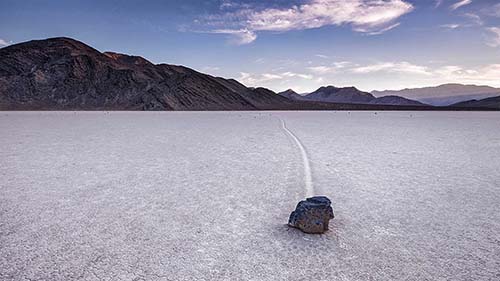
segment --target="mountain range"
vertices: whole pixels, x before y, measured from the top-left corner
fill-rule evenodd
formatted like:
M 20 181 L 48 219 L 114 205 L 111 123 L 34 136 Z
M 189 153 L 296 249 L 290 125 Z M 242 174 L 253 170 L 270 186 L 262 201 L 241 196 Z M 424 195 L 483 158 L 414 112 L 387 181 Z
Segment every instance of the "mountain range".
M 268 89 L 247 87 L 236 80 L 210 76 L 183 66 L 164 64 L 154 64 L 141 57 L 109 52 L 101 52 L 79 41 L 69 38 L 59 37 L 42 40 L 34 40 L 5 47 L 0 49 L 0 110 L 318 110 L 333 109 L 358 110 L 440 110 L 417 101 L 394 95 L 375 97 L 372 93 L 363 92 L 353 87 L 339 88 L 331 86 L 322 87 L 315 91 L 306 95 L 299 95 L 291 90 L 278 94 Z M 466 105 L 461 104 L 454 108 L 443 108 L 460 110 L 471 109 Z
M 279 93 L 281 96 L 296 100 L 302 100 L 323 102 L 338 103 L 363 104 L 399 105 L 412 106 L 426 106 L 423 103 L 398 96 L 393 95 L 389 96 L 385 96 L 377 98 L 370 93 L 361 91 L 354 87 L 344 87 L 340 88 L 331 86 L 320 87 L 320 88 L 313 92 L 301 95 L 295 92 L 291 89 Z
M 396 95 L 411 99 L 417 100 L 421 102 L 435 106 L 446 106 L 465 101 L 472 100 L 478 100 L 496 96 L 500 96 L 500 88 L 495 88 L 488 86 L 467 85 L 459 84 L 444 84 L 439 86 L 431 87 L 417 88 L 398 90 L 372 91 L 371 93 L 376 96 Z

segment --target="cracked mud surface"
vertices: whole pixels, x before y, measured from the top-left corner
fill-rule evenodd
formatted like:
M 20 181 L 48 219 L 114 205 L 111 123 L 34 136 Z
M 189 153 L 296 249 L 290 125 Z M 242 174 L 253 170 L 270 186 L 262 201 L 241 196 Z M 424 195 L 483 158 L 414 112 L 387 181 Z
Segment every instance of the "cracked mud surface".
M 449 112 L 312 112 L 176 112 L 172 113 L 138 112 L 0 112 L 0 280 L 499 280 L 500 272 L 500 117 L 497 113 Z M 310 162 L 315 193 L 332 198 L 335 216 L 326 235 L 307 235 L 285 226 L 290 213 L 305 194 L 303 165 L 300 151 L 293 140 L 283 132 L 280 117 L 304 146 Z

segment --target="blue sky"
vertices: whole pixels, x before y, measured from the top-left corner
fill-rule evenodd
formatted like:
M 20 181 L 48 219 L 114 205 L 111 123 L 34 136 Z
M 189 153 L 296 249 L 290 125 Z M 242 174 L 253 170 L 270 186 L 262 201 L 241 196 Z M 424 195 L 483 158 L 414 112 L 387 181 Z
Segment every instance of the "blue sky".
M 181 64 L 212 75 L 235 78 L 249 86 L 264 86 L 276 91 L 292 88 L 299 92 L 311 91 L 323 85 L 354 86 L 364 90 L 398 89 L 408 87 L 429 86 L 452 82 L 500 86 L 500 1 L 496 0 L 299 0 L 291 1 L 277 0 L 255 1 L 229 0 L 195 1 L 190 0 L 178 1 L 139 0 L 85 1 L 59 0 L 55 1 L 27 0 L 0 0 L 0 46 L 36 39 L 60 36 L 68 36 L 82 41 L 102 51 L 108 50 L 142 56 L 156 63 Z

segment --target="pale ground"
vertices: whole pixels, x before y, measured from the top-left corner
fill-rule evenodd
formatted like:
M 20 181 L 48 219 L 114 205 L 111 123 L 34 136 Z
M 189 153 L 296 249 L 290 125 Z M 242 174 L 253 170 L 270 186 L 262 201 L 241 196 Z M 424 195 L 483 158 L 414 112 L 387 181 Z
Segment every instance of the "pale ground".
M 500 280 L 500 113 L 413 112 L 230 112 L 182 113 L 72 112 L 0 112 L 0 280 L 424 280 Z M 331 222 L 331 231 L 323 235 L 307 235 L 285 226 L 289 214 L 309 190 L 332 199 L 336 218 Z M 310 176 L 304 166 L 304 160 L 310 165 Z

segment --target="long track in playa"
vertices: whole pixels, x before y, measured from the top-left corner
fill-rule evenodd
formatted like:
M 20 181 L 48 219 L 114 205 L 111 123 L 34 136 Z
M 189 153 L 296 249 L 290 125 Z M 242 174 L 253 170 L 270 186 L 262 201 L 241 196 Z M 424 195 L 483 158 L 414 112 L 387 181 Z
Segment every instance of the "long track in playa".
M 304 146 L 301 142 L 299 138 L 289 129 L 288 129 L 284 120 L 280 118 L 280 121 L 283 129 L 290 137 L 295 143 L 300 151 L 301 156 L 303 165 L 305 196 L 310 197 L 314 196 L 314 191 L 313 184 L 311 167 L 309 158 L 306 150 Z

